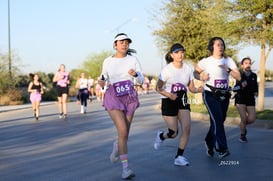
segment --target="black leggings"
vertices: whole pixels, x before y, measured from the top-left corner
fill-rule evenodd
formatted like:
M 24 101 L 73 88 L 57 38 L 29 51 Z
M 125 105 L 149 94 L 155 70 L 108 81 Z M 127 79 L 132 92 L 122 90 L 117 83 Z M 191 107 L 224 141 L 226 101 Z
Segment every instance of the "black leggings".
M 81 104 L 81 105 L 86 106 L 87 106 L 87 100 L 89 96 L 89 93 L 87 88 L 83 88 L 85 89 L 80 89 L 79 92 L 79 97 Z
M 210 117 L 210 127 L 207 135 L 205 139 L 208 145 L 212 146 L 216 148 L 216 150 L 222 151 L 228 149 L 225 131 L 224 126 L 224 121 L 225 121 L 229 103 L 229 99 L 228 99 L 224 101 L 219 101 L 215 98 L 211 92 L 207 91 L 206 90 L 203 94 L 203 99 L 209 113 Z

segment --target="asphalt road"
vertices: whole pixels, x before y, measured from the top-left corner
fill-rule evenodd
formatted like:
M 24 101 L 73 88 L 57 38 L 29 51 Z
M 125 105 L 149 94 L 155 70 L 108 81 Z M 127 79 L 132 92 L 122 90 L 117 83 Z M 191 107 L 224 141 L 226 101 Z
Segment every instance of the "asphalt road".
M 34 121 L 32 109 L 28 107 L 11 111 L 0 112 L 0 181 L 16 181 L 20 180 L 35 181 L 112 181 L 121 180 L 121 166 L 119 162 L 115 164 L 110 163 L 109 156 L 112 150 L 112 143 L 117 136 L 112 122 L 98 101 L 93 101 L 88 107 L 88 113 L 83 115 L 79 113 L 80 107 L 74 102 L 68 104 L 69 113 L 66 121 L 58 118 L 57 104 L 44 104 L 41 108 L 41 116 L 39 121 Z M 141 106 L 136 112 L 129 140 L 129 164 L 136 174 L 135 180 L 143 181 L 198 180 L 218 181 L 229 180 L 256 180 L 272 180 L 273 176 L 272 168 L 273 160 L 273 130 L 252 127 L 248 127 L 248 137 L 249 143 L 243 144 L 238 141 L 240 133 L 237 125 L 226 125 L 226 132 L 231 156 L 221 160 L 216 157 L 212 158 L 207 157 L 205 153 L 204 138 L 209 126 L 208 121 L 192 120 L 191 136 L 184 155 L 190 162 L 189 166 L 180 167 L 173 164 L 174 159 L 177 149 L 178 139 L 165 141 L 159 151 L 153 150 L 153 143 L 157 130 L 166 128 L 158 108 L 160 101 L 159 95 L 155 94 L 140 96 Z

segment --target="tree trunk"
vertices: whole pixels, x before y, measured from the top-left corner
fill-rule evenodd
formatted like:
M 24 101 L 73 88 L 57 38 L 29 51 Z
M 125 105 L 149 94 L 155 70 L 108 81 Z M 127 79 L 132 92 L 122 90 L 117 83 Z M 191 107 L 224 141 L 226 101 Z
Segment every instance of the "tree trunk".
M 258 112 L 259 111 L 263 111 L 264 109 L 264 96 L 265 86 L 264 88 L 265 82 L 265 64 L 266 60 L 265 51 L 265 46 L 263 43 L 261 46 L 261 54 L 260 65 L 259 80 L 258 99 L 257 108 L 256 106 Z

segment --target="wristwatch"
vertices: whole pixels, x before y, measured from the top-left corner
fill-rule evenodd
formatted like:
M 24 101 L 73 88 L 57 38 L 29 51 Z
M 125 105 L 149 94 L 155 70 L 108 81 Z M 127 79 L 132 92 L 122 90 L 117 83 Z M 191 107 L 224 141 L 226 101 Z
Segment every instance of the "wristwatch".
M 233 70 L 231 68 L 228 68 L 227 72 L 229 73 Z

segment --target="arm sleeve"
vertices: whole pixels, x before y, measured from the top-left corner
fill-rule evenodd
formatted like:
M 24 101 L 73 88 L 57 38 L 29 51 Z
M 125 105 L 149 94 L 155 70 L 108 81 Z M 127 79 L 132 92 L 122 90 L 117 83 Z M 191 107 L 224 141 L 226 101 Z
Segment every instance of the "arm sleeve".
M 136 63 L 135 67 L 136 65 L 136 70 L 135 70 L 137 74 L 137 77 L 134 77 L 135 81 L 133 81 L 139 84 L 143 84 L 144 80 L 144 75 L 143 75 L 141 66 L 138 60 L 136 58 Z

